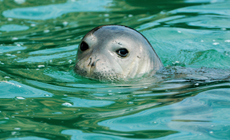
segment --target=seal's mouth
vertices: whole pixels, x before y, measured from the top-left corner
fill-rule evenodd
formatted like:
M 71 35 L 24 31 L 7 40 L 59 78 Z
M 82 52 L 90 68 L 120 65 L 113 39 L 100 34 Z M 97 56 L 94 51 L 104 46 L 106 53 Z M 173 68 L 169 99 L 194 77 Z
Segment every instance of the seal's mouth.
M 122 78 L 122 75 L 118 74 L 111 70 L 107 71 L 94 71 L 92 70 L 88 71 L 79 67 L 78 65 L 75 65 L 74 71 L 78 74 L 84 77 L 101 81 L 107 81 L 114 82 L 124 80 L 124 78 Z

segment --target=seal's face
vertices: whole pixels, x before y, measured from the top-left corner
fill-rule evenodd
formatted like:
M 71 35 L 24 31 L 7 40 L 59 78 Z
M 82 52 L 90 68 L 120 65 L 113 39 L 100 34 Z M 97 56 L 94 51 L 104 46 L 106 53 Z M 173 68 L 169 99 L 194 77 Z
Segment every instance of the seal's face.
M 124 26 L 112 25 L 108 25 L 95 28 L 85 35 L 80 44 L 78 50 L 77 54 L 77 58 L 75 68 L 75 72 L 83 76 L 94 79 L 98 79 L 104 81 L 108 81 L 125 80 L 136 77 L 143 76 L 144 74 L 151 75 L 155 73 L 159 69 L 163 66 L 157 55 L 149 43 L 141 34 L 134 30 Z

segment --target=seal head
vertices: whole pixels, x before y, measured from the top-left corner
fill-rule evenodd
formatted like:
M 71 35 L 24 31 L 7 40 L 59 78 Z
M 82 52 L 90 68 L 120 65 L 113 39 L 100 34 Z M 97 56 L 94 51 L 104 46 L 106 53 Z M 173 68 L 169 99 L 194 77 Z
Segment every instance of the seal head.
M 126 80 L 138 77 L 147 76 L 151 76 L 155 74 L 157 70 L 163 67 L 162 63 L 154 50 L 150 44 L 144 36 L 135 30 L 125 26 L 115 25 L 98 26 L 92 30 L 84 36 L 78 48 L 75 69 L 74 69 L 76 73 L 85 77 L 102 81 L 109 81 Z

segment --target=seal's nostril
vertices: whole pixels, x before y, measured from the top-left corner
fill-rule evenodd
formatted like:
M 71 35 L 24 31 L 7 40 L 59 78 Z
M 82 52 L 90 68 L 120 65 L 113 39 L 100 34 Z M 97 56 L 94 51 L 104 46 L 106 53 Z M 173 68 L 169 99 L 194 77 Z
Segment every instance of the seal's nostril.
M 95 67 L 97 62 L 99 61 L 100 59 L 98 59 L 97 60 L 91 63 L 91 61 L 90 62 L 88 65 L 91 65 L 91 67 Z M 91 59 L 90 59 L 91 60 Z M 91 64 L 90 63 L 91 63 Z
M 91 57 L 90 59 L 89 57 L 90 60 L 88 64 L 88 66 L 94 67 L 96 64 L 96 63 L 99 59 L 93 62 Z
M 89 61 L 88 66 L 90 66 L 92 61 L 92 58 L 88 58 L 90 59 L 90 63 Z
M 91 67 L 95 66 L 95 62 L 94 61 L 91 65 Z

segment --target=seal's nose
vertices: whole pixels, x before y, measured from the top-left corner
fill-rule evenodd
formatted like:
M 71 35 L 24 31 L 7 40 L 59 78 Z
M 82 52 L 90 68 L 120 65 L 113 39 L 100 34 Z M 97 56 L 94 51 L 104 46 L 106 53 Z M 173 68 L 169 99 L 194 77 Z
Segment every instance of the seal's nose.
M 96 63 L 94 61 L 91 65 L 91 67 L 95 66 Z
M 101 59 L 98 59 L 95 61 L 94 62 L 90 56 L 88 66 L 93 67 L 97 66 L 96 65 L 96 62 L 100 60 Z

